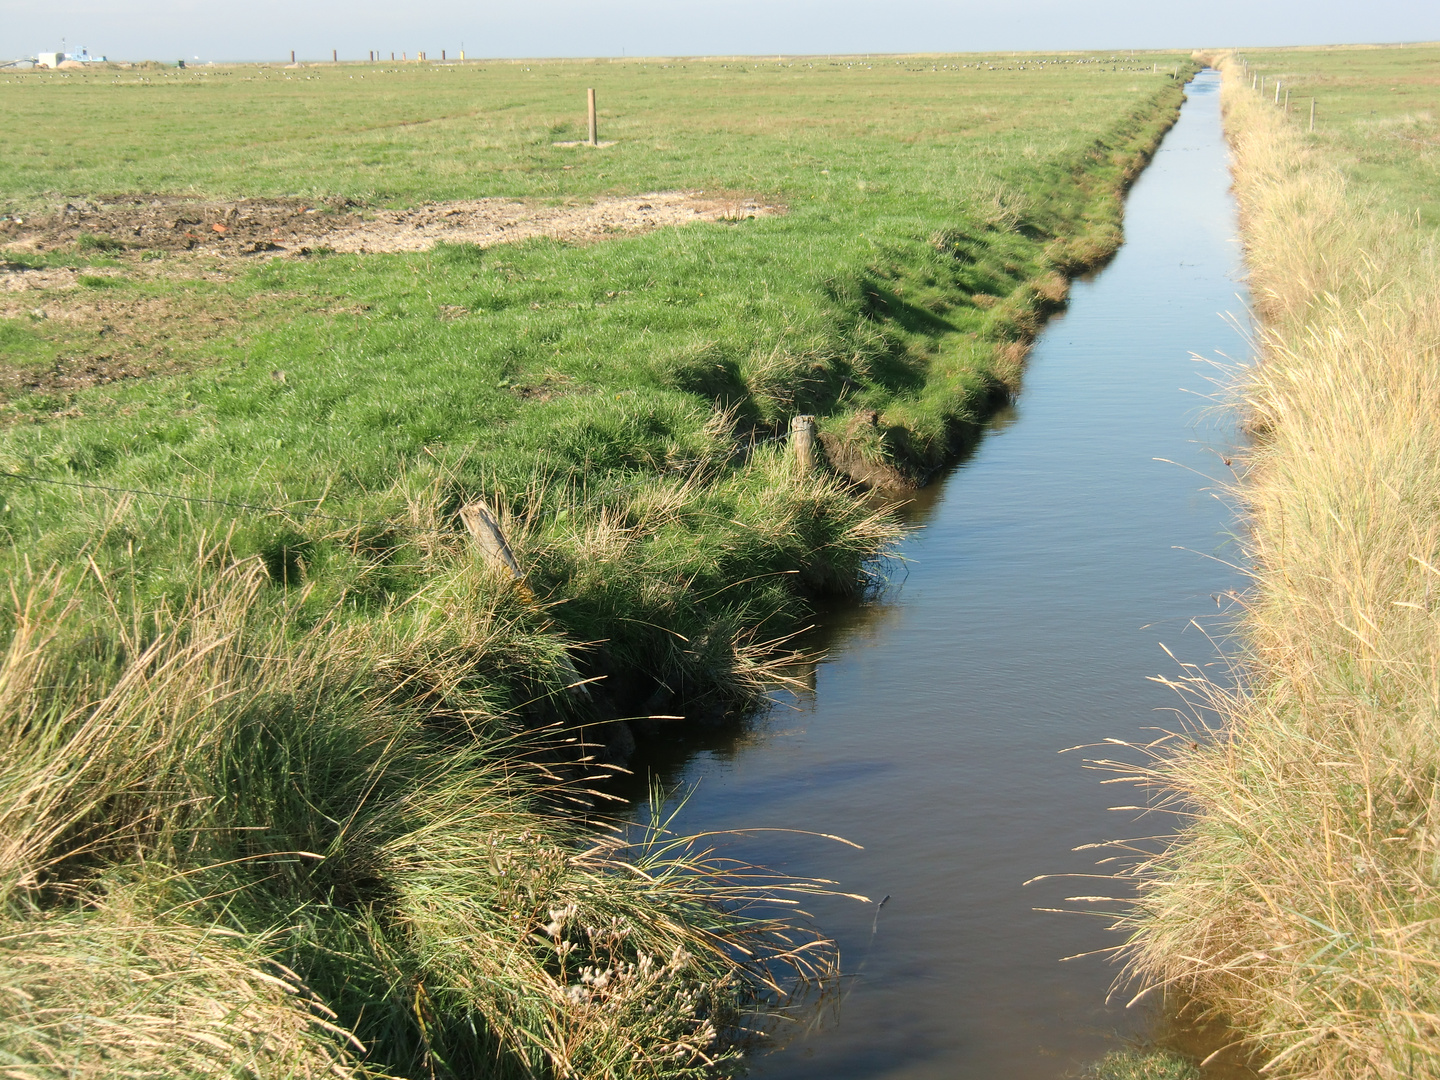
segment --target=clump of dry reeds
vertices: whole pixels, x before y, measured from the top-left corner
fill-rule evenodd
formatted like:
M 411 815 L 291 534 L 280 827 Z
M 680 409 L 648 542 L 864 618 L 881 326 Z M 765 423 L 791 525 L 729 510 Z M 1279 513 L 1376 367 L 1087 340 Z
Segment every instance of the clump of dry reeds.
M 1240 687 L 1231 691 L 1194 681 L 1212 720 L 1176 737 L 1143 774 L 1188 821 L 1173 845 L 1135 869 L 1141 895 L 1130 918 L 1133 971 L 1150 985 L 1172 988 L 1225 1017 L 1278 1075 L 1323 1079 L 1440 1077 L 1440 263 L 1412 225 L 1374 211 L 1277 111 L 1227 72 L 1224 99 L 1255 303 L 1262 317 L 1258 363 L 1240 377 L 1241 400 L 1257 436 L 1237 492 L 1247 519 L 1254 588 L 1243 613 Z

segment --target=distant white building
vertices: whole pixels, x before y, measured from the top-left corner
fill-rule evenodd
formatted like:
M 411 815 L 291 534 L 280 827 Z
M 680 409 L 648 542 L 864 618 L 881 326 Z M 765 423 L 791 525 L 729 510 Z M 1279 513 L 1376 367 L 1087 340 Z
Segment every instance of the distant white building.
M 69 54 L 62 51 L 39 53 L 35 59 L 35 66 L 39 68 L 56 69 L 67 63 L 79 65 L 106 62 L 106 56 L 92 56 L 83 46 L 79 53 Z

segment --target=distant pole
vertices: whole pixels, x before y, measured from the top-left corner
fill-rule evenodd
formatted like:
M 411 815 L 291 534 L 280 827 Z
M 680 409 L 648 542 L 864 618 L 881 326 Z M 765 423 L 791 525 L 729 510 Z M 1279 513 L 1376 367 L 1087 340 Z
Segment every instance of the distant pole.
M 445 61 L 447 59 L 446 54 L 446 50 L 442 49 L 442 61 Z
M 395 55 L 393 51 L 392 50 L 390 55 L 392 63 L 395 59 Z
M 588 129 L 589 145 L 598 146 L 598 130 L 596 100 L 596 92 L 593 87 L 587 89 L 588 111 Z
M 1310 108 L 1309 130 L 1312 134 L 1315 129 L 1315 123 L 1316 101 L 1312 96 Z
M 369 61 L 374 63 L 375 55 L 372 49 L 369 53 Z
M 332 50 L 332 62 L 338 63 L 338 50 Z
M 293 64 L 295 63 L 295 51 L 291 49 L 290 54 L 290 63 Z

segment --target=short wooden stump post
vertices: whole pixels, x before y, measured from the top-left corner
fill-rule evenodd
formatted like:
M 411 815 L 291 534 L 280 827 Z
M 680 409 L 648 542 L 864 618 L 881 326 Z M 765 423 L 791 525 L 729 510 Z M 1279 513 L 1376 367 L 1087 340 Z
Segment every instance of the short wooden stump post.
M 792 417 L 789 429 L 789 440 L 796 469 L 802 475 L 812 471 L 815 463 L 815 416 L 806 414 Z
M 485 502 L 478 500 L 461 507 L 460 517 L 477 548 L 488 563 L 505 573 L 518 583 L 523 582 L 524 576 L 494 514 Z
M 529 606 L 536 607 L 536 598 L 525 581 L 525 577 L 494 513 L 482 499 L 461 506 L 460 517 L 475 546 L 487 563 L 512 580 L 522 600 Z M 586 700 L 592 698 L 585 681 L 567 653 L 560 653 L 556 662 L 567 682 L 567 690 L 573 697 Z

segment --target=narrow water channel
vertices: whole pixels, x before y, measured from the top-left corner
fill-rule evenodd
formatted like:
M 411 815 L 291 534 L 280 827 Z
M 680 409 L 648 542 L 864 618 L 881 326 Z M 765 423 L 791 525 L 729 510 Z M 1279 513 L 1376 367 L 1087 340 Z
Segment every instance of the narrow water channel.
M 790 873 L 836 879 L 847 889 L 890 900 L 881 911 L 842 899 L 813 905 L 821 926 L 840 940 L 849 977 L 840 1007 L 753 1067 L 757 1077 L 1055 1080 L 1146 1029 L 1152 1018 L 1106 999 L 1116 969 L 1101 958 L 1060 959 L 1116 944 L 1101 919 L 1041 912 L 1073 894 L 1107 892 L 1105 882 L 1052 880 L 1024 887 L 1035 875 L 1092 872 L 1097 854 L 1072 851 L 1080 844 L 1155 831 L 1156 823 L 1106 808 L 1135 798 L 1133 790 L 1105 786 L 1068 747 L 1112 737 L 1134 741 L 1172 722 L 1176 697 L 1149 677 L 1178 674 L 1175 659 L 1212 663 L 1217 648 L 1191 621 L 1215 625 L 1221 598 L 1244 583 L 1229 566 L 1231 515 L 1207 477 L 1222 476 L 1236 432 L 1212 407 L 1217 371 L 1193 357 L 1245 359 L 1247 344 L 1227 312 L 1243 318 L 1246 302 L 1220 117 L 1218 76 L 1208 71 L 1193 80 L 1181 118 L 1129 195 L 1124 248 L 1094 280 L 1076 282 L 1069 308 L 1049 325 L 1032 354 L 1017 405 L 994 421 L 972 457 L 923 494 L 911 511 L 916 525 L 891 586 L 872 602 L 828 615 L 813 699 L 774 709 L 743 733 L 653 758 L 649 765 L 689 794 L 676 826 L 686 831 L 778 826 L 840 834 L 864 846 L 859 851 L 807 837 L 762 832 L 736 845 L 737 855 Z

